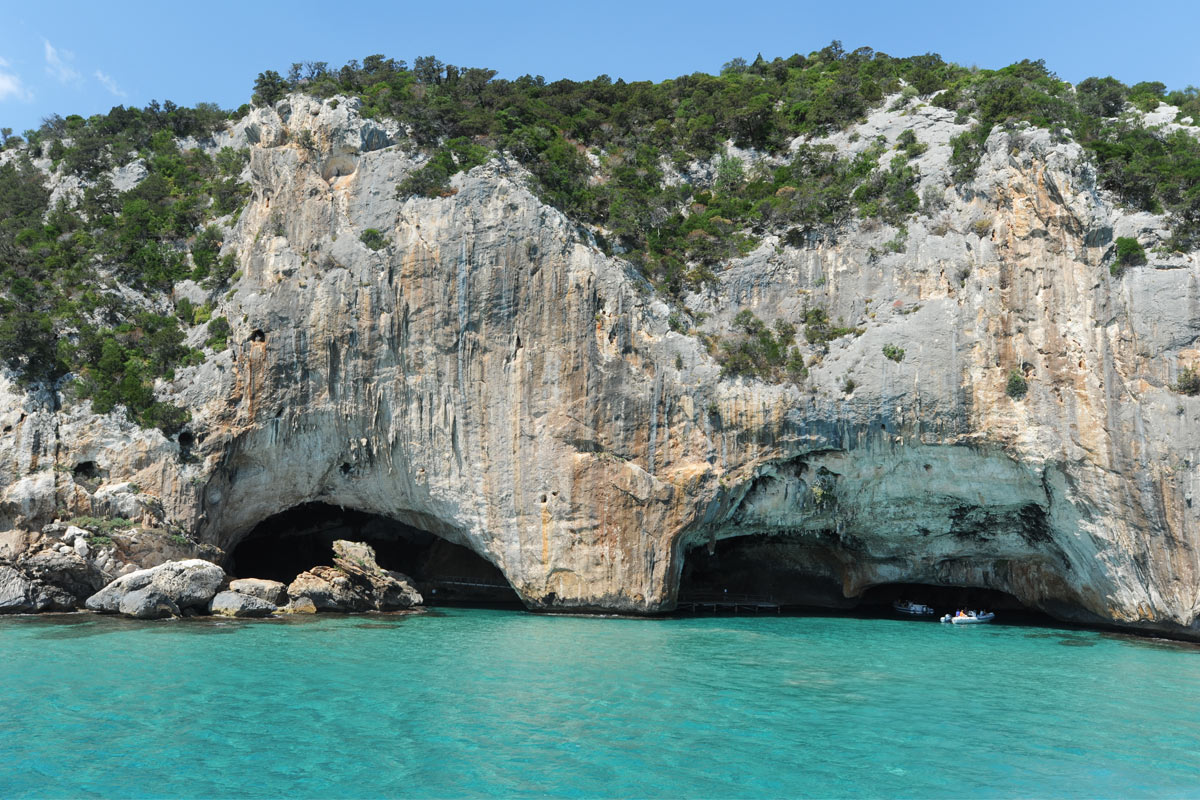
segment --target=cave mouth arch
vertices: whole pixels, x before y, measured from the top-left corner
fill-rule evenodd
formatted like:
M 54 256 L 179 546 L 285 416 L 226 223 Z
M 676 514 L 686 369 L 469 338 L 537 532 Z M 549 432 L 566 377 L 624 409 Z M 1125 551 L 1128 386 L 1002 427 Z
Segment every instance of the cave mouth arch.
M 374 549 L 379 566 L 402 573 L 411 578 L 428 605 L 475 605 L 524 607 L 518 595 L 498 568 L 468 548 L 451 542 L 431 532 L 374 513 L 322 503 L 304 503 L 278 513 L 260 522 L 233 547 L 226 560 L 226 571 L 232 576 L 242 578 L 264 578 L 289 584 L 299 574 L 315 566 L 333 564 L 333 541 L 340 539 L 367 543 Z
M 844 594 L 844 576 L 859 554 L 847 551 L 832 535 L 810 532 L 802 534 L 786 533 L 754 533 L 719 539 L 710 543 L 695 544 L 685 550 L 678 591 L 679 604 L 700 603 L 742 598 L 774 604 L 793 611 L 831 610 L 862 616 L 898 616 L 892 603 L 903 600 L 933 606 L 938 616 L 961 609 L 986 609 L 1003 613 L 1004 621 L 1025 624 L 1058 624 L 1051 615 L 1029 606 L 1010 593 L 985 587 L 921 582 L 876 582 L 850 598 Z

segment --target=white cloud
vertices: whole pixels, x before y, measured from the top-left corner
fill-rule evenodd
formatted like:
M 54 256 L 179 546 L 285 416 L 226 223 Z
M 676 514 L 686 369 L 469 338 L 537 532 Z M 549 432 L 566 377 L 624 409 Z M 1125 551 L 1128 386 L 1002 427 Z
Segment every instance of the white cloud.
M 33 99 L 32 93 L 26 89 L 17 75 L 8 71 L 9 62 L 0 56 L 0 101 L 11 98 L 28 102 Z
M 80 78 L 80 74 L 66 63 L 74 58 L 73 53 L 65 50 L 61 52 L 54 48 L 48 40 L 43 39 L 47 73 L 61 82 L 66 83 L 77 82 Z
M 113 95 L 122 98 L 127 96 L 125 91 L 121 90 L 113 78 L 100 70 L 96 70 L 95 75 L 96 79 Z

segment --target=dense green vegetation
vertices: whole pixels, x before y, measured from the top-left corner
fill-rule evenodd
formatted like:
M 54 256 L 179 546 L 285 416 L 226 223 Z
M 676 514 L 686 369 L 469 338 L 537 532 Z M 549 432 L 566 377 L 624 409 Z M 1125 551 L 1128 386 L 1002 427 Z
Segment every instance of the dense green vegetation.
M 322 61 L 294 65 L 287 79 L 271 71 L 261 74 L 254 88 L 258 102 L 268 102 L 297 87 L 322 97 L 344 92 L 362 98 L 366 115 L 389 115 L 404 121 L 433 158 L 398 188 L 402 196 L 448 194 L 448 178 L 481 162 L 494 150 L 513 156 L 533 173 L 543 198 L 578 219 L 601 226 L 660 289 L 674 294 L 712 278 L 716 263 L 753 246 L 758 233 L 782 226 L 795 244 L 817 231 L 828 237 L 855 214 L 899 225 L 918 208 L 915 170 L 906 162 L 927 148 L 909 131 L 900 137 L 897 154 L 886 158 L 882 145 L 849 162 L 820 147 L 801 147 L 782 168 L 766 169 L 723 158 L 711 189 L 666 184 L 666 173 L 718 155 L 726 142 L 779 156 L 797 134 L 823 135 L 851 125 L 896 91 L 956 111 L 961 121 L 978 121 L 954 141 L 953 172 L 959 184 L 971 179 L 993 128 L 1027 122 L 1081 141 L 1099 162 L 1102 183 L 1133 207 L 1172 215 L 1176 249 L 1200 247 L 1200 143 L 1185 133 L 1166 135 L 1120 115 L 1127 102 L 1146 111 L 1165 101 L 1181 107 L 1179 118 L 1200 123 L 1200 95 L 1195 88 L 1169 93 L 1161 82 L 1126 86 L 1112 78 L 1088 78 L 1076 88 L 1052 75 L 1043 62 L 1026 60 L 998 70 L 970 69 L 947 63 L 934 54 L 899 59 L 865 48 L 846 53 L 838 42 L 807 56 L 729 61 L 719 75 L 694 74 L 659 83 L 612 81 L 606 76 L 580 82 L 526 76 L 513 80 L 496 79 L 495 70 L 454 67 L 427 55 L 411 65 L 377 55 L 332 70 Z
M 184 346 L 180 316 L 154 313 L 117 289 L 123 284 L 153 296 L 170 290 L 176 281 L 189 277 L 216 288 L 229 279 L 236 267 L 232 254 L 219 258 L 222 232 L 208 221 L 237 211 L 247 190 L 238 180 L 247 155 L 227 148 L 212 159 L 199 149 L 181 151 L 177 137 L 207 135 L 227 118 L 213 107 L 190 109 L 154 104 L 142 110 L 117 107 L 105 116 L 50 118 L 39 130 L 26 132 L 27 147 L 0 169 L 0 282 L 6 289 L 0 301 L 0 359 L 28 382 L 51 382 L 70 372 L 76 376 L 74 389 L 102 413 L 122 404 L 136 421 L 172 432 L 187 422 L 185 411 L 154 400 L 153 380 L 170 375 L 176 365 L 199 361 L 200 354 Z M 88 181 L 77 205 L 60 202 L 51 209 L 45 177 L 30 161 L 35 154 L 51 158 L 53 168 Z M 133 189 L 118 193 L 107 170 L 141 157 L 148 173 Z
M 1121 113 L 1127 101 L 1144 112 L 1155 109 L 1161 101 L 1181 107 L 1177 119 L 1191 118 L 1193 125 L 1200 124 L 1200 99 L 1195 88 L 1168 93 L 1162 83 L 1139 83 L 1130 88 L 1110 77 L 1087 79 L 1074 88 L 1049 72 L 1043 61 L 1024 61 L 996 71 L 976 71 L 961 76 L 932 101 L 937 105 L 957 110 L 962 119 L 973 115 L 978 121 L 966 132 L 954 138 L 951 163 L 956 181 L 969 181 L 979 163 L 984 143 L 994 127 L 1026 122 L 1080 142 L 1096 159 L 1101 184 L 1116 193 L 1123 203 L 1140 210 L 1169 214 L 1173 225 L 1172 247 L 1186 252 L 1200 246 L 1200 140 L 1184 131 L 1167 132 L 1145 127 L 1137 117 Z
M 513 80 L 497 79 L 494 69 L 458 68 L 431 57 L 417 58 L 411 68 L 405 63 L 375 55 L 335 70 L 320 62 L 295 65 L 287 78 L 265 71 L 254 85 L 257 102 L 271 102 L 293 87 L 324 97 L 343 92 L 361 97 L 367 116 L 390 115 L 407 123 L 417 144 L 429 150 L 431 160 L 397 187 L 400 196 L 446 194 L 450 177 L 501 150 L 531 170 L 542 198 L 580 220 L 603 227 L 610 235 L 600 243 L 618 248 L 661 289 L 673 295 L 711 279 L 717 262 L 752 248 L 759 233 L 781 225 L 796 241 L 819 227 L 828 233 L 858 213 L 897 222 L 917 209 L 916 174 L 906 161 L 922 149 L 915 140 L 881 166 L 882 144 L 857 159 L 838 158 L 829 148 L 805 147 L 779 169 L 754 168 L 732 157 L 719 160 L 715 185 L 704 190 L 667 184 L 667 172 L 720 156 L 727 139 L 740 147 L 781 155 L 796 134 L 827 134 L 851 124 L 907 82 L 926 94 L 944 87 L 964 70 L 932 54 L 898 59 L 865 48 L 847 53 L 837 42 L 809 56 L 729 62 L 719 75 L 696 74 L 658 83 L 613 81 L 606 76 L 580 82 L 526 76 Z

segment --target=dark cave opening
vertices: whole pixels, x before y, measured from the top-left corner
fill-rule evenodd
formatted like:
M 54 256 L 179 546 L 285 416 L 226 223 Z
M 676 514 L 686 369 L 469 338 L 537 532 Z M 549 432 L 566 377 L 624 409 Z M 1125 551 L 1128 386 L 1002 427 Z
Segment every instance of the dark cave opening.
M 377 562 L 381 567 L 403 573 L 411 578 L 428 605 L 489 605 L 523 607 L 518 596 L 499 569 L 469 549 L 446 540 L 428 531 L 371 513 L 319 503 L 310 503 L 291 508 L 262 521 L 234 547 L 226 564 L 231 576 L 263 578 L 289 583 L 300 573 L 314 566 L 333 564 L 332 542 L 339 539 L 364 542 L 374 547 Z
M 856 605 L 856 600 L 843 597 L 839 565 L 828 546 L 823 546 L 819 538 L 761 534 L 722 539 L 707 545 L 694 546 L 685 552 L 678 597 L 681 604 L 699 601 L 722 601 L 730 597 L 751 599 L 793 608 L 849 609 Z
M 858 596 L 845 597 L 842 578 L 846 553 L 837 551 L 828 537 L 816 532 L 801 535 L 761 534 L 729 538 L 686 550 L 677 600 L 682 608 L 697 603 L 729 603 L 731 612 L 738 610 L 732 605 L 739 601 L 770 603 L 788 611 L 833 610 L 861 616 L 899 616 L 892 603 L 905 600 L 934 607 L 937 617 L 961 609 L 985 609 L 997 612 L 1004 621 L 1024 623 L 1048 623 L 1051 617 L 1020 602 L 1015 596 L 1002 591 L 978 587 L 909 583 L 886 583 L 869 587 Z

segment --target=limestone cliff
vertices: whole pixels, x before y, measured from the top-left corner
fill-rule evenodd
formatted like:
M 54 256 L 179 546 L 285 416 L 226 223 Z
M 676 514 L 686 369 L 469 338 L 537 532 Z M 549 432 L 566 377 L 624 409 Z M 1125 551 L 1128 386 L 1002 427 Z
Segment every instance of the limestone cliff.
M 520 168 L 499 158 L 454 178 L 447 198 L 396 200 L 393 187 L 419 163 L 399 126 L 359 118 L 353 98 L 336 103 L 294 95 L 248 116 L 206 146 L 250 146 L 251 201 L 230 229 L 223 251 L 238 253 L 242 273 L 231 293 L 212 298 L 233 326 L 232 346 L 157 388 L 193 415 L 185 432 L 173 439 L 47 394 L 26 393 L 6 378 L 0 390 L 0 526 L 9 560 L 44 547 L 43 525 L 77 515 L 120 516 L 228 554 L 263 519 L 303 503 L 320 502 L 380 514 L 464 545 L 497 566 L 530 608 L 655 612 L 673 609 L 687 551 L 730 537 L 765 534 L 766 559 L 800 586 L 829 585 L 844 599 L 886 582 L 999 589 L 1055 616 L 1200 637 L 1200 528 L 1192 499 L 1200 488 L 1200 399 L 1169 390 L 1181 367 L 1200 359 L 1200 268 L 1196 255 L 1161 257 L 1118 278 L 1109 274 L 1115 236 L 1135 236 L 1151 246 L 1163 236 L 1159 218 L 1124 212 L 1101 190 L 1079 147 L 1036 129 L 992 133 L 974 183 L 952 187 L 946 170 L 955 115 L 926 105 L 881 112 L 830 142 L 847 151 L 911 127 L 931 148 L 918 159 L 927 207 L 906 233 L 864 219 L 837 236 L 794 243 L 769 234 L 755 251 L 726 265 L 713 288 L 686 298 L 701 331 L 721 334 L 739 310 L 793 322 L 815 305 L 863 330 L 822 347 L 804 346 L 810 373 L 800 386 L 724 377 L 698 336 L 668 322 L 673 310 L 618 256 L 605 256 L 590 232 L 537 200 Z M 1004 390 L 1013 369 L 1024 375 L 1029 391 L 1017 400 Z M 371 250 L 359 237 L 369 228 L 384 233 L 384 247 Z M 156 560 L 118 540 L 131 564 Z M 882 356 L 885 344 L 904 349 L 900 362 Z

